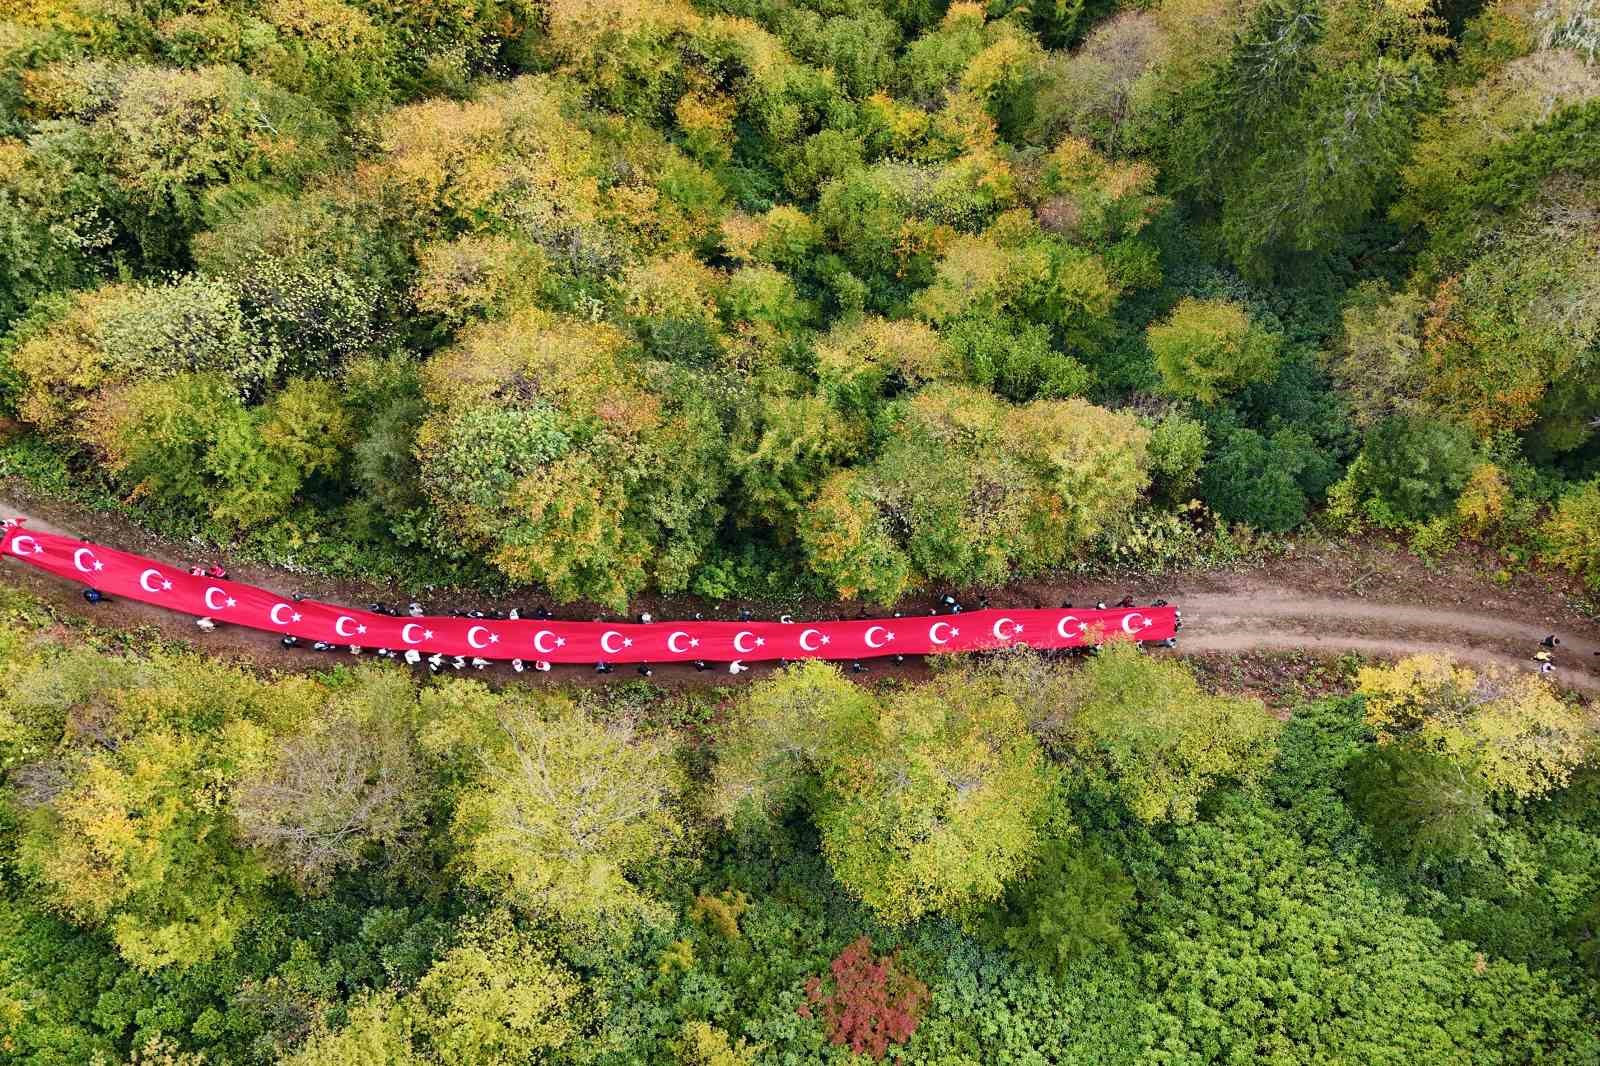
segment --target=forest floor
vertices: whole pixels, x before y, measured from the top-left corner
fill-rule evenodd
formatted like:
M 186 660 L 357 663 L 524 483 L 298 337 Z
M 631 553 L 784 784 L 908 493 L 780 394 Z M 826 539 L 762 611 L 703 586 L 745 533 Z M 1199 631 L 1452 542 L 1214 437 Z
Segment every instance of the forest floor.
M 1600 626 L 1578 588 L 1561 575 L 1527 570 L 1507 577 L 1492 556 L 1465 549 L 1431 565 L 1379 538 L 1329 540 L 1310 536 L 1294 541 L 1292 550 L 1253 567 L 1121 580 L 1025 581 L 985 592 L 992 606 L 1051 606 L 1068 598 L 1080 604 L 1131 594 L 1141 602 L 1164 597 L 1182 609 L 1184 625 L 1177 654 L 1191 658 L 1214 688 L 1255 693 L 1280 710 L 1317 695 L 1347 689 L 1358 662 L 1421 652 L 1451 653 L 1470 663 L 1530 669 L 1538 640 L 1553 632 L 1563 641 L 1556 653 L 1557 683 L 1595 698 L 1600 693 Z M 0 575 L 65 612 L 114 628 L 141 628 L 212 654 L 278 670 L 318 670 L 331 665 L 326 654 L 282 647 L 273 633 L 233 626 L 200 635 L 187 616 L 122 599 L 92 608 L 80 597 L 80 588 L 7 558 Z M 165 543 L 120 516 L 86 512 L 8 491 L 0 495 L 0 516 L 25 516 L 36 529 L 93 540 L 178 565 L 217 561 L 203 546 Z M 225 561 L 234 579 L 335 603 L 404 602 L 412 597 L 405 591 Z M 657 666 L 651 682 L 668 690 L 734 681 L 723 672 L 699 674 L 686 664 Z M 584 666 L 558 666 L 548 675 L 522 674 L 529 684 L 603 684 L 632 675 L 597 676 Z M 736 608 L 675 598 L 635 603 L 664 619 L 703 609 L 709 618 Z M 929 673 L 927 662 L 914 658 L 900 664 L 874 660 L 867 679 L 916 679 Z M 470 604 L 487 610 L 507 604 L 453 593 L 424 599 L 431 612 Z M 796 617 L 854 617 L 861 613 L 859 605 L 835 605 L 803 612 Z M 557 616 L 593 618 L 594 610 L 556 610 Z M 484 672 L 498 682 L 516 677 L 503 667 Z M 771 667 L 755 664 L 740 682 L 763 676 Z M 533 601 L 524 595 L 515 601 L 526 609 Z

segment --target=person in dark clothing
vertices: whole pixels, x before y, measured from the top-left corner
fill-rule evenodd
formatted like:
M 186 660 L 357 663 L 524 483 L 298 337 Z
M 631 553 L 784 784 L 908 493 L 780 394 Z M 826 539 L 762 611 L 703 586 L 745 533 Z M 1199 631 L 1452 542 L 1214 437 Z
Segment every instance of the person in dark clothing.
M 1125 595 L 1118 603 L 1117 607 L 1125 609 L 1135 607 L 1134 598 L 1130 595 Z
M 103 594 L 97 589 L 90 587 L 84 589 L 82 593 L 84 599 L 91 604 L 99 604 L 109 602 Z
M 1548 635 L 1539 642 L 1542 647 L 1549 649 L 1553 649 L 1561 643 L 1558 637 L 1553 634 Z

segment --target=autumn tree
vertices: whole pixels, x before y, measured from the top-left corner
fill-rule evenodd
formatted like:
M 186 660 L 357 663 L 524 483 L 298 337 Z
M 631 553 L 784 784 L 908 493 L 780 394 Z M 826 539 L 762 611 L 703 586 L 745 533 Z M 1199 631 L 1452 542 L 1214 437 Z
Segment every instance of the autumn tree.
M 796 807 L 810 813 L 822 836 L 823 850 L 838 880 L 888 922 L 903 922 L 931 913 L 957 913 L 994 898 L 1027 867 L 1035 848 L 1052 775 L 1017 703 L 984 681 L 953 678 L 881 701 L 849 682 L 832 666 L 814 662 L 794 667 L 752 688 L 739 726 L 724 747 L 717 769 L 714 808 L 725 821 L 752 815 L 768 820 Z
M 1223 782 L 1249 782 L 1259 779 L 1273 760 L 1278 724 L 1257 700 L 1206 693 L 1184 664 L 1148 657 L 1130 643 L 1121 641 L 1107 644 L 1065 687 L 1065 703 L 1036 724 L 1047 744 L 1087 778 L 1119 797 L 1140 821 L 1193 821 L 1201 796 Z
M 1252 322 L 1242 306 L 1225 300 L 1202 300 L 1186 296 L 1164 321 L 1150 325 L 1145 333 L 1166 393 L 1211 404 L 1242 386 L 1269 376 L 1274 370 L 1281 339 Z
M 1416 654 L 1392 666 L 1363 668 L 1358 675 L 1358 687 L 1366 702 L 1366 720 L 1382 744 L 1404 742 L 1447 759 L 1480 778 L 1490 790 L 1525 797 L 1543 795 L 1564 785 L 1575 768 L 1593 756 L 1594 722 L 1566 701 L 1542 678 L 1530 672 L 1509 672 L 1496 667 L 1469 668 L 1442 656 Z
M 1553 513 L 1540 528 L 1546 544 L 1546 554 L 1549 559 L 1578 573 L 1592 590 L 1600 587 L 1600 482 L 1590 482 L 1569 491 L 1559 500 Z
M 424 799 L 423 781 L 416 764 L 406 709 L 415 699 L 407 678 L 389 672 L 365 674 L 334 698 L 322 714 L 281 743 L 264 766 L 239 784 L 232 803 L 245 840 L 268 854 L 273 865 L 307 890 L 325 889 L 334 874 L 357 863 L 368 846 L 396 846 L 416 825 Z
M 671 854 L 685 831 L 674 808 L 678 785 L 668 749 L 658 740 L 639 736 L 622 724 L 598 728 L 581 710 L 563 697 L 501 699 L 493 709 L 499 719 L 468 787 L 458 801 L 451 830 L 462 851 L 465 877 L 472 883 L 522 909 L 581 925 L 651 913 L 651 904 L 632 879 Z
M 419 981 L 413 994 L 403 1003 L 433 1060 L 444 1066 L 507 1065 L 550 1059 L 581 1038 L 585 1016 L 594 1006 L 583 1004 L 583 986 L 536 939 L 516 927 L 502 911 L 468 928 L 464 942 L 443 956 Z
M 838 880 L 885 921 L 902 922 L 933 913 L 956 913 L 997 898 L 1008 883 L 1024 875 L 1039 844 L 1039 832 L 1051 774 L 1019 708 L 1008 698 L 981 685 L 952 678 L 884 700 L 877 715 L 876 733 L 858 755 L 843 749 L 825 775 L 826 796 L 816 815 L 825 854 Z
M 264 868 L 238 839 L 227 801 L 242 770 L 261 759 L 271 728 L 302 711 L 313 689 L 297 681 L 263 683 L 238 670 L 187 659 L 161 658 L 143 682 L 124 688 L 118 673 L 102 673 L 57 704 L 66 712 L 57 732 L 63 771 L 57 782 L 34 797 L 17 850 L 21 867 L 53 908 L 78 924 L 106 930 L 128 962 L 142 970 L 192 966 L 225 952 L 260 907 Z

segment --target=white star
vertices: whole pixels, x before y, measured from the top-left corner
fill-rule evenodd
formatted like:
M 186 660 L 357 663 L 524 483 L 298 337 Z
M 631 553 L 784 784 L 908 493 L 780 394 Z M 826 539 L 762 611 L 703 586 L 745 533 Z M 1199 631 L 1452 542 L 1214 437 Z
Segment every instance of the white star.
M 555 644 L 556 647 L 560 647 L 564 646 L 566 642 L 564 637 L 559 637 L 559 635 L 556 639 Z
M 172 586 L 170 580 L 164 580 L 161 585 L 163 590 L 170 590 Z
M 828 644 L 831 638 L 827 635 L 822 635 L 821 638 L 820 643 L 824 645 Z
M 1148 627 L 1152 624 L 1151 620 L 1147 619 L 1142 619 L 1141 626 L 1144 627 Z
M 886 637 L 886 642 L 892 642 L 895 638 L 895 634 L 892 632 L 887 632 Z
M 367 627 L 364 625 L 358 625 L 356 631 L 358 635 L 367 633 Z
M 623 641 L 623 647 L 631 647 L 633 643 L 632 639 L 625 637 Z
M 434 635 L 432 631 L 425 629 L 423 632 L 424 639 L 432 639 Z
M 758 647 L 763 646 L 765 642 L 764 638 L 758 636 L 755 641 L 755 645 Z
M 1078 627 L 1081 631 L 1085 632 L 1089 629 L 1089 624 L 1087 623 L 1080 622 Z
M 690 638 L 689 645 L 691 648 L 698 647 L 699 643 L 698 638 Z
M 960 632 L 959 629 L 952 626 L 950 629 L 950 634 L 952 637 L 959 636 Z
M 93 567 L 94 570 L 99 571 L 104 569 L 104 565 L 101 561 L 95 560 Z
M 45 553 L 42 545 L 35 543 L 31 553 L 37 555 Z
M 1021 632 L 1024 628 L 1024 625 L 1020 623 L 1013 623 L 1014 627 L 1013 633 Z
M 233 597 L 229 597 L 225 599 L 225 606 L 230 608 L 236 606 L 236 601 Z
M 291 621 L 296 622 L 300 621 L 302 617 L 300 613 L 295 612 L 291 614 Z
M 500 640 L 499 635 L 491 632 L 489 639 L 490 644 L 496 643 Z

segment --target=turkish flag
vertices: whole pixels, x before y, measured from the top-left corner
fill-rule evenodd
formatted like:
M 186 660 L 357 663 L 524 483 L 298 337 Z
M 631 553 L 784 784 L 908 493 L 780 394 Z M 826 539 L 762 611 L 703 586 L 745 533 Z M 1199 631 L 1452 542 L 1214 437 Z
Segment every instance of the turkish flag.
M 989 650 L 1016 645 L 1045 649 L 1080 647 L 1110 640 L 1160 641 L 1176 634 L 1176 610 L 1170 606 L 1101 610 L 985 610 L 955 614 L 824 622 L 658 622 L 646 624 L 480 619 L 434 616 L 400 618 L 289 597 L 240 582 L 195 575 L 133 554 L 66 537 L 31 532 L 15 524 L 5 531 L 3 553 L 44 571 L 100 589 L 108 595 L 153 604 L 199 617 L 294 636 L 303 640 L 494 659 L 540 659 L 559 663 L 769 660 L 814 658 L 840 660 Z

